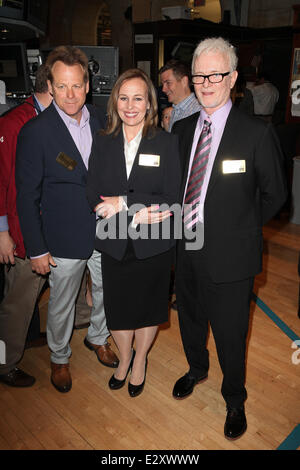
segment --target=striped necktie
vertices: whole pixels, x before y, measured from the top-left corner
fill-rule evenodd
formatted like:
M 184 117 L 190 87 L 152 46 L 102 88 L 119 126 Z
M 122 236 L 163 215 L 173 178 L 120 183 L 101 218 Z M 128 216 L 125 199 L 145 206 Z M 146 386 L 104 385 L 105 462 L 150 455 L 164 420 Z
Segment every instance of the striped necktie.
M 204 122 L 203 128 L 197 144 L 194 156 L 186 193 L 184 203 L 184 216 L 183 220 L 186 227 L 191 230 L 194 230 L 195 226 L 199 220 L 198 204 L 200 200 L 202 186 L 208 162 L 211 145 L 212 136 L 211 131 L 211 121 L 209 117 Z

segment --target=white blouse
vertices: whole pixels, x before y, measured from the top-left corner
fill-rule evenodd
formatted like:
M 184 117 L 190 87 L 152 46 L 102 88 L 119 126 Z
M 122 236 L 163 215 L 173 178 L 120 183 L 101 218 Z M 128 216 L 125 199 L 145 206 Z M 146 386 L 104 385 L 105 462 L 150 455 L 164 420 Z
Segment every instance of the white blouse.
M 124 129 L 124 125 L 121 127 L 123 128 L 124 144 L 124 149 L 126 168 L 127 175 L 127 179 L 130 179 L 129 178 L 132 168 L 140 142 L 142 138 L 142 134 L 143 128 L 139 131 L 135 138 L 128 142 L 126 136 Z

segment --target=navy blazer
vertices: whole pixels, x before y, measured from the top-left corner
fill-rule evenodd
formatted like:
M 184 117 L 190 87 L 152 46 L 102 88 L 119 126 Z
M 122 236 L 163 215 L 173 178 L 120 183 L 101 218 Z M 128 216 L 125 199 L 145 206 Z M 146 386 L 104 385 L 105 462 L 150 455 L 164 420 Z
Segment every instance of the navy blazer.
M 49 251 L 52 256 L 75 259 L 87 259 L 93 251 L 95 235 L 95 215 L 91 211 L 86 196 L 86 190 L 87 170 L 80 154 L 66 126 L 52 103 L 45 111 L 27 123 L 22 129 L 18 137 L 16 161 L 17 208 L 26 250 L 28 256 L 37 256 Z M 87 105 L 90 115 L 90 123 L 92 134 L 101 128 L 105 127 L 105 118 L 101 111 L 93 106 Z M 73 169 L 68 169 L 57 161 L 57 157 L 61 152 L 71 158 L 77 164 Z
M 140 204 L 148 207 L 153 204 L 166 204 L 170 207 L 179 201 L 179 195 L 181 176 L 179 160 L 178 140 L 176 136 L 161 130 L 157 129 L 153 135 L 148 135 L 142 138 L 133 164 L 129 179 L 127 179 L 124 149 L 124 141 L 122 129 L 117 136 L 97 134 L 94 138 L 89 165 L 87 195 L 92 209 L 101 201 L 100 196 L 124 196 L 130 212 L 123 211 L 119 214 L 108 219 L 99 220 L 98 224 L 103 224 L 103 231 L 108 223 L 117 230 L 115 239 L 109 235 L 102 239 L 96 238 L 96 248 L 119 260 L 123 258 L 128 242 L 127 229 L 132 219 L 133 212 L 129 215 L 135 204 Z M 168 250 L 175 244 L 173 233 L 173 222 L 172 218 L 160 224 L 147 225 L 143 224 L 143 229 L 148 230 L 148 239 L 141 237 L 139 225 L 136 232 L 137 239 L 133 239 L 133 246 L 136 256 L 140 259 L 153 256 Z M 160 161 L 158 166 L 145 166 L 140 164 L 140 154 L 160 155 Z M 151 237 L 151 229 L 158 229 L 157 238 Z M 170 236 L 164 237 L 167 232 L 170 227 Z
M 253 277 L 261 271 L 263 242 L 262 233 L 262 226 L 271 219 L 282 206 L 287 195 L 283 165 L 283 157 L 278 140 L 272 126 L 259 119 L 246 115 L 233 105 L 229 114 L 215 159 L 206 195 L 204 206 L 204 244 L 203 249 L 191 252 L 199 258 L 199 270 L 208 274 L 214 282 L 230 282 Z M 187 178 L 189 161 L 195 130 L 200 113 L 196 113 L 174 124 L 172 131 L 179 136 L 181 165 L 183 174 L 181 193 L 182 198 Z M 225 160 L 241 160 L 245 162 L 245 172 L 224 174 L 221 163 Z

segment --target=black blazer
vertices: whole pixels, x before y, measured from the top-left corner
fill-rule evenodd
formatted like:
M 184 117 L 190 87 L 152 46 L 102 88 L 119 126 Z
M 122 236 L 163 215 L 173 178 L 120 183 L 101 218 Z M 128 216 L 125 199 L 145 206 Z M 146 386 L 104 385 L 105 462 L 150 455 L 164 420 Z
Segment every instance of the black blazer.
M 127 181 L 123 134 L 122 129 L 117 136 L 97 134 L 94 139 L 89 165 L 87 188 L 88 199 L 92 208 L 101 202 L 100 195 L 107 196 L 123 196 L 126 200 L 129 211 L 123 211 L 109 219 L 100 219 L 98 224 L 102 224 L 104 231 L 109 222 L 111 228 L 116 228 L 116 239 L 108 236 L 104 239 L 96 238 L 96 248 L 120 261 L 124 256 L 128 241 L 127 231 L 134 212 L 134 204 L 140 204 L 147 206 L 154 204 L 168 204 L 169 207 L 178 202 L 181 176 L 179 163 L 178 142 L 177 136 L 173 135 L 161 130 L 157 129 L 153 135 L 148 135 L 142 139 L 135 158 L 129 179 Z M 157 239 L 153 239 L 148 232 L 148 239 L 139 237 L 140 226 L 136 229 L 137 239 L 133 239 L 133 245 L 137 258 L 143 258 L 150 257 L 168 250 L 176 243 L 172 234 L 172 227 L 170 236 L 163 240 L 162 231 L 170 226 L 170 220 L 167 220 L 155 227 L 143 224 L 142 230 L 161 229 Z M 160 155 L 160 161 L 159 166 L 143 166 L 138 163 L 140 154 Z M 120 237 L 119 230 L 122 226 L 122 232 Z M 171 227 L 173 222 L 171 217 Z
M 28 256 L 36 256 L 50 251 L 52 256 L 77 259 L 87 259 L 93 251 L 95 234 L 95 215 L 91 212 L 86 196 L 86 188 L 87 170 L 80 154 L 68 130 L 52 103 L 47 109 L 26 124 L 22 129 L 18 137 L 16 161 L 17 208 L 26 250 Z M 90 123 L 92 134 L 105 126 L 105 118 L 101 111 L 87 104 L 90 114 Z M 57 162 L 56 158 L 62 152 L 76 162 L 74 169 L 69 169 Z
M 199 269 L 203 272 L 207 272 L 214 282 L 228 282 L 245 279 L 253 276 L 261 271 L 263 242 L 262 233 L 262 225 L 269 221 L 277 212 L 285 201 L 286 195 L 285 177 L 283 171 L 283 158 L 279 143 L 272 126 L 259 119 L 248 116 L 233 106 L 229 114 L 222 138 L 217 152 L 208 187 L 204 207 L 204 245 L 202 249 L 192 253 L 199 257 Z M 199 117 L 199 112 L 173 124 L 172 132 L 179 136 L 181 164 L 183 173 L 181 195 L 182 199 L 187 177 L 189 159 L 196 125 Z M 245 160 L 246 172 L 225 174 L 222 170 L 222 160 Z

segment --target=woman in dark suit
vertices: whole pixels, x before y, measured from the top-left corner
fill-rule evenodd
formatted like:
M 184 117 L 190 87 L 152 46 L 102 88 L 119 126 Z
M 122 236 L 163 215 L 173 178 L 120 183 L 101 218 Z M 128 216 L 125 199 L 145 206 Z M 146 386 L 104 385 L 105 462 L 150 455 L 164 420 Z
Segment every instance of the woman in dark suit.
M 97 226 L 96 249 L 102 252 L 102 261 L 104 301 L 108 327 L 120 352 L 119 367 L 109 381 L 110 389 L 119 389 L 124 385 L 129 371 L 131 372 L 128 390 L 131 397 L 135 397 L 143 391 L 147 365 L 147 355 L 157 332 L 158 325 L 168 320 L 168 299 L 171 268 L 173 260 L 175 242 L 173 233 L 172 205 L 178 202 L 180 181 L 180 171 L 177 136 L 165 132 L 157 128 L 157 105 L 155 88 L 146 74 L 138 69 L 130 69 L 122 74 L 115 83 L 108 104 L 108 122 L 107 129 L 97 134 L 94 140 L 89 165 L 87 192 L 90 204 L 100 217 Z M 132 347 L 135 340 L 135 351 Z

